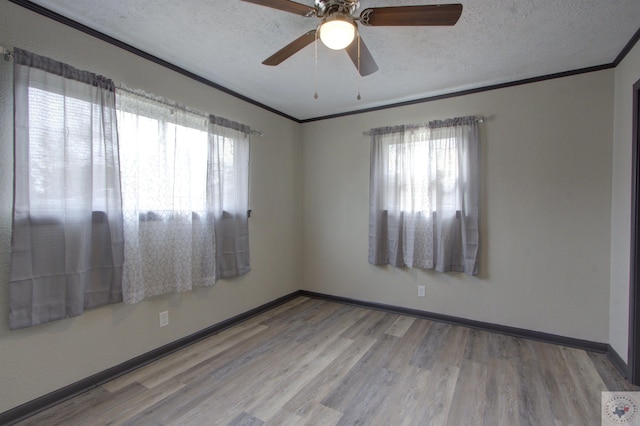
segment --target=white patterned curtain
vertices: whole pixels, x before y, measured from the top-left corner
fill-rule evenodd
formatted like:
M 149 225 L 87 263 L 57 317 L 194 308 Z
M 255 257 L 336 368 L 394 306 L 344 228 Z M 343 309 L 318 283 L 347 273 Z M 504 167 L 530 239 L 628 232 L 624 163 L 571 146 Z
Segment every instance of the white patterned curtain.
M 248 229 L 240 238 L 246 239 L 246 264 L 239 268 L 232 264 L 235 273 L 221 273 L 222 260 L 228 258 L 227 253 L 220 254 L 227 241 L 220 239 L 221 232 L 226 229 L 233 236 L 237 235 L 236 210 L 228 210 L 235 215 L 226 227 L 222 222 L 226 219 L 221 202 L 233 196 L 244 197 L 244 223 L 246 224 L 248 192 L 235 193 L 236 187 L 229 181 L 234 174 L 248 174 L 248 135 L 246 139 L 246 167 L 237 171 L 238 153 L 243 142 L 230 137 L 219 137 L 213 133 L 214 119 L 171 102 L 145 94 L 123 89 L 118 91 L 117 104 L 121 151 L 125 246 L 125 260 L 123 294 L 125 303 L 135 303 L 149 297 L 172 292 L 189 291 L 195 286 L 213 285 L 218 278 L 238 275 L 248 271 Z
M 13 229 L 9 294 L 10 304 L 10 327 L 14 329 L 31 326 L 58 319 L 80 315 L 86 309 L 122 301 L 121 284 L 124 252 L 114 85 L 111 80 L 16 48 L 14 52 L 14 147 L 15 151 Z
M 477 274 L 479 200 L 479 143 L 477 119 L 473 116 L 442 121 L 435 121 L 426 126 L 402 126 L 373 129 L 371 135 L 369 263 L 379 265 L 388 264 L 400 267 L 404 266 L 434 269 L 441 272 L 458 271 L 473 275 Z

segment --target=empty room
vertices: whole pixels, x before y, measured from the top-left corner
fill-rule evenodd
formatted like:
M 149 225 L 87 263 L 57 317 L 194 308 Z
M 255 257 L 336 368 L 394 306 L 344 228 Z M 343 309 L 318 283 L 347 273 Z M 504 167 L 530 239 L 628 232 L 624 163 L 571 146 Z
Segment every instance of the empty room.
M 640 415 L 640 111 L 640 2 L 633 0 L 439 2 L 432 0 L 196 0 L 192 1 L 0 0 L 0 424 L 43 425 L 563 425 L 640 424 Z

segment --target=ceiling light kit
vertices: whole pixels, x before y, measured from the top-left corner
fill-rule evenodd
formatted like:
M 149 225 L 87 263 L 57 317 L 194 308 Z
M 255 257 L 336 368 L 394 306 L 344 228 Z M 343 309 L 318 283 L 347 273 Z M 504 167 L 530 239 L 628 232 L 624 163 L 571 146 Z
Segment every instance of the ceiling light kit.
M 342 50 L 352 43 L 355 37 L 356 29 L 354 19 L 349 15 L 339 13 L 335 13 L 332 15 L 324 18 L 318 29 L 319 36 L 324 45 L 333 50 Z

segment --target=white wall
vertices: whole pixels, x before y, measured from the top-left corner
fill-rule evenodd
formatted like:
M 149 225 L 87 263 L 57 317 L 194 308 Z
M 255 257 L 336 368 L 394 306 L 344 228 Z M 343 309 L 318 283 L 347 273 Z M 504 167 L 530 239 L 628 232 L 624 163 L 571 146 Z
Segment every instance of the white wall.
M 203 85 L 103 42 L 2 0 L 0 4 L 0 45 L 7 47 L 15 46 L 108 76 L 112 79 L 251 126 L 264 132 L 264 137 L 252 137 L 251 168 L 251 202 L 250 237 L 252 272 L 235 280 L 222 280 L 214 287 L 181 294 L 153 298 L 134 305 L 117 304 L 89 311 L 82 316 L 17 331 L 8 331 L 8 290 L 12 188 L 12 137 L 9 128 L 0 125 L 0 412 L 4 411 L 130 359 L 134 357 L 299 289 L 301 216 L 300 205 L 301 125 Z M 11 93 L 3 90 L 0 94 L 0 116 L 11 114 Z M 158 328 L 158 312 L 169 310 L 170 326 Z M 10 82 L 9 67 L 2 60 L 1 79 Z
M 303 215 L 304 289 L 323 293 L 417 309 L 599 342 L 608 342 L 612 124 L 614 71 L 607 70 L 426 103 L 305 124 L 303 132 Z M 415 123 L 464 115 L 482 115 L 488 118 L 481 131 L 481 260 L 479 277 L 374 266 L 367 263 L 368 219 L 369 140 L 362 132 L 378 126 Z M 417 298 L 418 284 L 426 284 L 426 298 Z
M 628 362 L 629 280 L 630 267 L 631 199 L 632 133 L 632 126 L 633 86 L 640 78 L 640 43 L 636 45 L 620 64 L 615 68 L 615 98 L 614 102 L 612 199 L 611 210 L 611 240 L 610 309 L 609 332 L 610 344 L 623 359 Z

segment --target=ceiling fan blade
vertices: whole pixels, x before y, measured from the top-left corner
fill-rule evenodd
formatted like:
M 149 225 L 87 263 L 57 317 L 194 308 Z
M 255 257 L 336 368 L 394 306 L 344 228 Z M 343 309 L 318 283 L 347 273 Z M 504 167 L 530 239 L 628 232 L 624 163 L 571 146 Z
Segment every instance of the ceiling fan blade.
M 359 20 L 363 25 L 372 26 L 450 26 L 455 24 L 461 15 L 463 6 L 460 4 L 444 4 L 442 5 L 402 6 L 391 7 L 369 8 L 362 11 Z
M 306 33 L 281 49 L 277 52 L 262 62 L 262 64 L 272 66 L 278 65 L 282 62 L 302 49 L 311 43 L 315 41 L 316 37 L 316 31 L 315 29 Z
M 345 49 L 349 55 L 357 69 L 358 67 L 358 41 L 360 45 L 359 71 L 361 76 L 366 76 L 371 74 L 375 72 L 379 69 L 369 50 L 364 42 L 361 37 L 355 40 Z
M 316 10 L 312 7 L 291 1 L 287 0 L 241 0 L 246 2 L 264 6 L 299 15 L 307 17 L 315 16 Z

